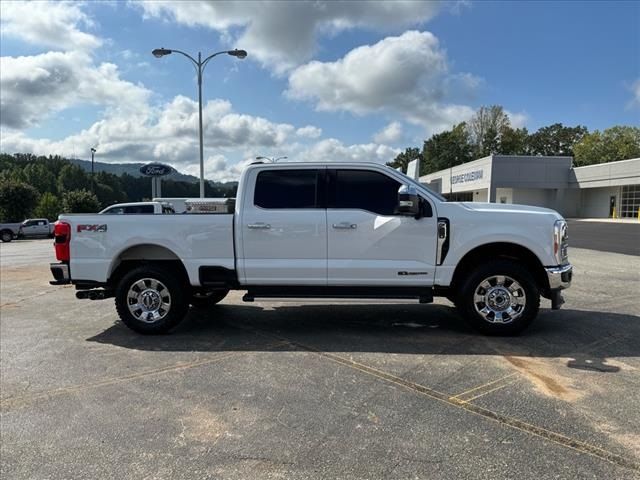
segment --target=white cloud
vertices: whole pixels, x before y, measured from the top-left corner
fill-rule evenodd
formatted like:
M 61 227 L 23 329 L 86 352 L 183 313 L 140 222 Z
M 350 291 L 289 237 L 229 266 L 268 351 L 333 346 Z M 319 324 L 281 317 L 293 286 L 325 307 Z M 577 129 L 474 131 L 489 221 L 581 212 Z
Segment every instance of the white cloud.
M 368 162 L 385 163 L 393 160 L 401 150 L 390 147 L 386 145 L 374 143 L 346 145 L 340 141 L 334 138 L 328 138 L 320 141 L 302 150 L 296 158 L 312 161 L 345 162 Z
M 310 138 L 319 138 L 322 134 L 322 129 L 311 125 L 310 125 L 296 129 L 296 133 L 299 137 Z
M 390 123 L 379 131 L 374 134 L 373 139 L 376 143 L 395 143 L 399 141 L 403 136 L 402 127 L 400 123 L 396 121 Z
M 222 154 L 216 154 L 205 158 L 204 165 L 204 173 L 206 179 L 220 182 L 237 181 L 244 167 L 248 162 L 242 161 L 235 164 L 229 164 L 229 160 Z M 182 167 L 182 173 L 189 174 L 198 177 L 200 174 L 199 165 L 197 162 Z
M 58 154 L 64 156 L 86 158 L 88 145 L 96 145 L 98 150 L 96 160 L 115 163 L 158 161 L 170 164 L 182 172 L 199 176 L 198 144 L 195 126 L 184 125 L 180 126 L 167 125 L 161 118 L 153 122 L 141 123 L 120 118 L 112 118 L 98 121 L 88 129 L 58 141 L 29 138 L 24 133 L 11 130 L 0 132 L 0 150 L 7 153 L 20 152 L 41 155 Z M 288 157 L 290 161 L 370 162 L 388 163 L 402 150 L 378 143 L 356 144 L 346 144 L 334 138 L 328 138 L 308 145 L 287 141 L 277 146 L 277 151 Z M 265 145 L 240 143 L 230 146 L 227 141 L 217 142 L 209 137 L 205 137 L 205 178 L 218 181 L 237 181 L 243 169 L 265 150 Z M 161 117 L 168 118 L 175 117 L 173 110 L 185 100 L 181 98 L 165 106 Z M 216 146 L 216 142 L 228 145 L 224 147 Z M 214 107 L 220 107 L 220 102 L 216 101 Z M 225 117 L 234 113 L 225 113 L 220 120 Z
M 142 7 L 146 18 L 161 18 L 194 27 L 202 26 L 218 31 L 230 46 L 246 49 L 251 57 L 259 60 L 262 64 L 278 73 L 282 73 L 311 58 L 317 47 L 316 40 L 319 35 L 332 35 L 345 30 L 358 28 L 385 31 L 421 24 L 429 20 L 439 12 L 442 3 L 434 1 L 397 0 L 392 2 L 382 2 L 374 0 L 354 1 L 282 1 L 236 2 L 210 0 L 206 1 L 147 1 L 136 3 Z
M 236 163 L 229 163 L 225 156 L 221 155 L 215 155 L 205 160 L 205 178 L 216 181 L 221 182 L 238 181 L 242 172 L 246 167 L 246 166 L 255 161 L 254 157 L 242 160 Z M 199 176 L 199 167 L 194 166 L 186 169 L 187 172 L 195 176 Z
M 82 2 L 67 2 L 45 1 L 32 2 L 20 1 L 2 1 L 0 5 L 0 13 L 2 33 L 25 41 L 32 44 L 62 49 L 89 50 L 99 46 L 103 43 L 99 38 L 93 35 L 79 30 L 78 25 L 89 27 L 93 26 L 93 21 L 81 10 Z
M 294 161 L 365 162 L 386 163 L 392 160 L 401 151 L 385 145 L 371 143 L 346 145 L 342 142 L 334 138 L 321 140 L 311 145 L 293 144 L 283 145 L 279 151 L 288 156 L 288 161 Z M 218 181 L 238 181 L 243 170 L 251 163 L 255 161 L 257 150 L 246 154 L 242 160 L 236 163 L 230 163 L 228 159 L 221 155 L 211 156 L 205 160 L 205 174 L 206 178 Z M 199 167 L 195 164 L 186 168 L 185 171 L 194 175 L 199 175 Z
M 83 131 L 60 140 L 33 139 L 16 130 L 6 129 L 0 132 L 0 150 L 7 153 L 20 152 L 29 152 L 42 155 L 57 154 L 70 157 L 85 151 L 88 145 L 97 145 L 99 160 L 109 162 L 140 162 L 156 160 L 165 161 L 180 169 L 198 165 L 198 110 L 196 101 L 178 95 L 170 102 L 156 109 L 148 108 L 136 116 L 115 110 Z M 219 156 L 225 152 L 236 155 L 246 149 L 263 150 L 267 148 L 285 149 L 290 139 L 297 131 L 291 124 L 271 122 L 265 118 L 234 112 L 230 102 L 218 99 L 207 102 L 203 110 L 205 155 L 215 159 L 215 165 L 220 166 Z
M 0 58 L 0 87 L 2 94 L 0 105 L 0 120 L 2 125 L 13 128 L 23 128 L 36 124 L 41 118 L 69 107 L 84 104 L 104 105 L 114 110 L 139 113 L 145 106 L 150 93 L 146 88 L 121 79 L 116 64 L 104 63 L 96 66 L 90 56 L 83 52 L 73 51 L 71 52 L 50 52 L 38 55 L 21 57 L 4 56 Z
M 630 108 L 636 107 L 640 107 L 640 79 L 639 77 L 636 81 L 631 84 L 630 88 L 629 88 L 632 94 L 632 98 L 627 107 Z
M 511 112 L 505 109 L 505 113 L 509 116 L 510 124 L 512 128 L 521 128 L 525 127 L 528 122 L 529 118 L 527 114 L 523 112 Z
M 295 69 L 289 77 L 289 85 L 286 95 L 291 98 L 313 102 L 318 111 L 347 111 L 359 115 L 384 112 L 402 115 L 407 121 L 425 126 L 430 133 L 440 131 L 468 118 L 474 113 L 470 106 L 451 103 L 449 86 L 453 80 L 463 78 L 465 82 L 455 81 L 458 90 L 465 84 L 470 91 L 478 81 L 472 81 L 475 77 L 468 75 L 450 75 L 445 52 L 440 47 L 437 37 L 428 32 L 409 31 L 397 37 L 388 37 L 373 45 L 366 45 L 356 48 L 335 62 L 312 61 Z

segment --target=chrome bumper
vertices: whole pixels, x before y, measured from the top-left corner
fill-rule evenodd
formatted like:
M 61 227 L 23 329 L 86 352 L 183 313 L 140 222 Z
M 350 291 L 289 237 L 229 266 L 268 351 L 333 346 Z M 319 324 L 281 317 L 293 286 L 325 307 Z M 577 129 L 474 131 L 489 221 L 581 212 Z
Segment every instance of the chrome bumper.
M 548 279 L 549 285 L 549 290 L 560 290 L 565 289 L 570 287 L 572 279 L 572 264 L 560 266 L 554 267 L 545 267 Z

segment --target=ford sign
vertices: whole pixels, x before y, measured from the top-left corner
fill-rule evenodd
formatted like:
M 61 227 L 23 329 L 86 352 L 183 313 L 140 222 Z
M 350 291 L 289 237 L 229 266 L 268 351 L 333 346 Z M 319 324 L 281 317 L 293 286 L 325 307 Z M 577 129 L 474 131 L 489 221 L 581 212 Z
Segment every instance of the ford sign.
M 173 172 L 173 168 L 171 166 L 158 163 L 152 163 L 142 166 L 140 169 L 141 174 L 148 176 L 162 176 L 167 175 Z

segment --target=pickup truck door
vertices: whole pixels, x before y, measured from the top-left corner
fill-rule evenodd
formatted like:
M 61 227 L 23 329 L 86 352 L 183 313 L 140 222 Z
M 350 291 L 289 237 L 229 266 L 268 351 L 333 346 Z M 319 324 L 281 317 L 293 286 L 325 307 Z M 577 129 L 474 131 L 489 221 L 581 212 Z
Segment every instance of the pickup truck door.
M 40 220 L 31 220 L 24 223 L 21 228 L 23 236 L 28 237 L 45 236 L 49 235 L 49 226 L 47 222 Z
M 433 206 L 429 203 L 431 216 L 423 217 L 417 220 L 413 216 L 395 215 L 400 182 L 382 172 L 350 167 L 346 169 L 327 169 L 328 186 L 327 213 L 328 237 L 328 285 L 428 286 L 433 285 L 435 271 L 437 240 L 437 221 Z
M 282 168 L 257 169 L 248 176 L 235 234 L 241 234 L 237 255 L 239 279 L 245 285 L 327 285 L 327 222 L 324 204 L 324 176 L 327 168 L 309 167 L 287 168 L 284 164 Z
M 49 223 L 48 221 L 38 221 L 37 227 L 37 231 L 36 235 L 41 236 L 47 236 L 51 233 Z

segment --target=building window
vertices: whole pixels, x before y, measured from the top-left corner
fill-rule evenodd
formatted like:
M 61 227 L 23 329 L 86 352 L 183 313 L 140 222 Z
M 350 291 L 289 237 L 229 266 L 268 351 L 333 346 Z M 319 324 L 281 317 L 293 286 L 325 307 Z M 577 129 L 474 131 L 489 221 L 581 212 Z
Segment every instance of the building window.
M 640 207 L 640 185 L 628 185 L 622 187 L 622 192 L 620 206 L 620 212 L 619 216 L 622 218 L 637 218 Z

